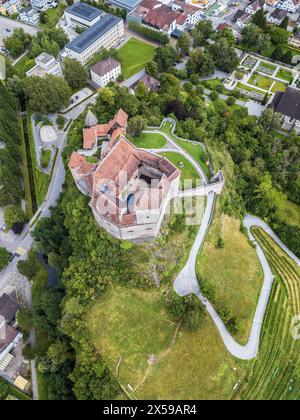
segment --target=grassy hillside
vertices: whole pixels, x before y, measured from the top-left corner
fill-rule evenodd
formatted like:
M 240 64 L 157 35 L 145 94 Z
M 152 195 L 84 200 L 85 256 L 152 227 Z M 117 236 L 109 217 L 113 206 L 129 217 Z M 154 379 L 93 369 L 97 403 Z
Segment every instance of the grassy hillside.
M 198 256 L 197 265 L 197 273 L 201 286 L 214 290 L 214 304 L 220 314 L 226 307 L 238 321 L 239 331 L 234 335 L 238 341 L 242 343 L 247 343 L 257 302 L 261 289 L 263 281 L 263 273 L 256 253 L 249 243 L 247 237 L 240 232 L 240 221 L 220 214 L 220 210 L 217 210 L 212 227 L 205 242 L 202 253 Z M 219 237 L 223 242 L 223 248 L 218 247 L 218 243 Z

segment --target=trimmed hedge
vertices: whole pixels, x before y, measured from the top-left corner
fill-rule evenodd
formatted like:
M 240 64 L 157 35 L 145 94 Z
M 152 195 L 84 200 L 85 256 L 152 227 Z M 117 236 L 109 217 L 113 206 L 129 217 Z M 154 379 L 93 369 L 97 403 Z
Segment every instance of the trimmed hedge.
M 128 23 L 129 30 L 130 29 L 142 35 L 146 38 L 153 41 L 156 41 L 164 45 L 168 44 L 169 42 L 169 37 L 166 35 L 150 28 L 148 28 L 136 22 L 132 21 Z

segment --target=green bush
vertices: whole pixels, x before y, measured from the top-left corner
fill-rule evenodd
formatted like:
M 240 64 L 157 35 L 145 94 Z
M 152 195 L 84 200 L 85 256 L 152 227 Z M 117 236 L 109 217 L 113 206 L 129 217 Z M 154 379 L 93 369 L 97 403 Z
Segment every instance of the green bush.
M 146 38 L 160 43 L 163 45 L 169 44 L 169 40 L 168 36 L 162 33 L 157 31 L 150 28 L 145 27 L 140 24 L 136 22 L 129 22 L 128 24 L 128 28 L 142 35 Z
M 15 205 L 13 206 L 9 206 L 4 209 L 4 220 L 6 225 L 8 229 L 12 228 L 14 224 L 18 223 L 23 224 L 27 221 L 26 216 L 23 212 L 19 206 Z

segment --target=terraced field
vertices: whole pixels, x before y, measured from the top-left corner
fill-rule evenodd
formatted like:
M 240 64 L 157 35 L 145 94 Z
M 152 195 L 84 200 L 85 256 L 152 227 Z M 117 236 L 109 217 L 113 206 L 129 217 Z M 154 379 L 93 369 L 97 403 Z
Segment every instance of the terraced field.
M 292 318 L 300 314 L 300 268 L 264 231 L 258 228 L 254 228 L 253 233 L 256 239 L 262 247 L 276 277 L 262 331 L 259 355 L 254 363 L 252 372 L 249 376 L 247 387 L 242 394 L 242 399 L 260 400 L 264 399 L 271 400 L 300 400 L 300 340 L 293 339 L 291 332 Z

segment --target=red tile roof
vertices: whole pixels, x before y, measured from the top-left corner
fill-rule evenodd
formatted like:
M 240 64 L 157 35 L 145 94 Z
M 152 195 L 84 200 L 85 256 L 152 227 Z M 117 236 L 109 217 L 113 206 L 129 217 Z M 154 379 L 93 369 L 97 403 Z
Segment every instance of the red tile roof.
M 171 24 L 178 19 L 181 14 L 180 12 L 174 11 L 169 7 L 165 5 L 162 5 L 162 6 L 156 9 L 150 10 L 148 14 L 144 17 L 143 22 L 161 30 L 169 30 Z
M 118 128 L 125 129 L 127 124 L 128 116 L 121 108 L 119 110 L 111 121 L 107 124 L 103 124 L 97 125 L 93 127 L 83 129 L 83 147 L 85 150 L 89 150 L 93 149 L 97 141 L 97 138 L 106 137 L 110 134 L 113 134 L 109 132 L 114 130 Z

